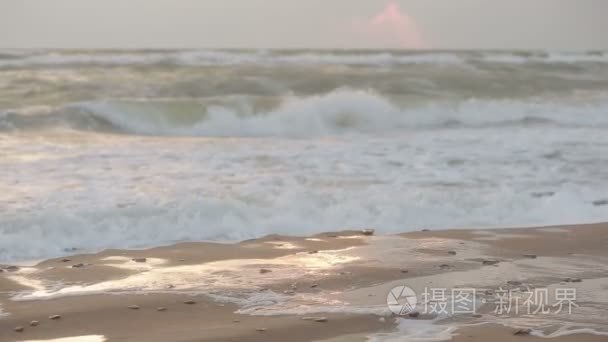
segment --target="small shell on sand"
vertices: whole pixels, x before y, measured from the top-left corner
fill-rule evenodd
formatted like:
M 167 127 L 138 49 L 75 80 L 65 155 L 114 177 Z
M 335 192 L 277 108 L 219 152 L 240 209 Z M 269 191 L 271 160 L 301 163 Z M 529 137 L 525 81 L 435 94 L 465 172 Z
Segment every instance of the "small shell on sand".
M 265 328 L 256 328 L 256 331 L 260 332 L 264 332 L 268 330 Z
M 196 301 L 192 300 L 187 300 L 183 302 L 184 304 L 191 305 L 196 304 Z
M 127 307 L 130 309 L 133 310 L 138 310 L 141 308 L 137 305 L 131 305 Z
M 49 316 L 49 319 L 52 320 L 58 320 L 62 318 L 62 316 L 60 315 L 53 315 Z
M 14 328 L 14 331 L 17 332 L 22 332 L 24 331 L 24 327 L 20 326 L 18 326 Z
M 160 312 L 167 311 L 167 308 L 163 307 L 158 307 L 156 310 Z
M 34 320 L 30 322 L 30 326 L 35 327 L 33 326 L 37 326 L 39 325 L 39 321 Z

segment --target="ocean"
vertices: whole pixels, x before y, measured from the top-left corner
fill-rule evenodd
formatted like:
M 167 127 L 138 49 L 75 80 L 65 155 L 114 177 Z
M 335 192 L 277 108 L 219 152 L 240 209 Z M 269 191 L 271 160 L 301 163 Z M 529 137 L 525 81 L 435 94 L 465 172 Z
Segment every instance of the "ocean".
M 108 248 L 135 248 L 198 240 L 235 241 L 273 233 L 296 235 L 355 228 L 375 228 L 380 234 L 424 229 L 479 228 L 582 223 L 608 221 L 608 52 L 445 51 L 247 50 L 0 50 L 0 262 L 24 261 Z

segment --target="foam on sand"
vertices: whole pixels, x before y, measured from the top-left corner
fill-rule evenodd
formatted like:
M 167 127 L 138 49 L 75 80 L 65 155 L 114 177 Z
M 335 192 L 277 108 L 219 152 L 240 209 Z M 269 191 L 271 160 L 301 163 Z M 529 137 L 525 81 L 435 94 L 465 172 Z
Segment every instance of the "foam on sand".
M 60 338 L 55 339 L 35 340 L 25 340 L 19 342 L 104 342 L 108 340 L 103 336 L 101 335 L 82 335 L 84 336 L 79 336 Z

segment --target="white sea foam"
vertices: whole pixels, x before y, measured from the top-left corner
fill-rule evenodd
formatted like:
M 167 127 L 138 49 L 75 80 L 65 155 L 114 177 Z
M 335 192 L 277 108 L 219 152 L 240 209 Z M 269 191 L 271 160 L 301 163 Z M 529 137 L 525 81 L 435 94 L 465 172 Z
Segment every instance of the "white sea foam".
M 313 139 L 286 139 L 282 137 L 244 138 L 174 138 L 64 134 L 58 136 L 0 135 L 2 177 L 0 181 L 0 260 L 36 259 L 64 254 L 72 248 L 94 250 L 111 247 L 124 248 L 140 247 L 186 240 L 241 240 L 272 233 L 306 234 L 352 227 L 375 227 L 379 233 L 404 231 L 429 227 L 484 227 L 578 223 L 608 220 L 606 207 L 592 204 L 608 194 L 608 177 L 605 173 L 608 137 L 604 130 L 593 127 L 552 127 L 548 126 L 469 128 L 434 130 L 416 129 L 389 131 L 396 121 L 382 122 L 392 114 L 390 105 L 377 99 L 378 108 L 386 108 L 386 114 L 364 118 L 355 124 L 390 127 L 384 132 L 320 136 Z M 278 114 L 261 119 L 265 125 L 247 124 L 230 119 L 225 126 L 215 123 L 216 130 L 198 128 L 217 133 L 221 126 L 225 133 L 280 133 L 317 134 L 332 126 L 301 118 L 304 123 L 283 118 Z M 318 118 L 333 117 L 323 105 L 317 106 Z M 574 108 L 555 115 L 586 115 Z M 552 196 L 534 197 L 535 192 L 551 192 Z M 462 115 L 474 120 L 475 115 L 464 109 Z M 331 97 L 318 103 L 332 102 L 337 98 Z

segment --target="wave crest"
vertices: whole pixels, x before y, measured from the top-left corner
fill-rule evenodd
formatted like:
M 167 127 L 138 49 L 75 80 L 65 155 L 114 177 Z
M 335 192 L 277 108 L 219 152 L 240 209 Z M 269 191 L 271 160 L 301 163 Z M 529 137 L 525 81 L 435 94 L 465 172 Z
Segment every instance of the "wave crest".
M 557 104 L 550 102 L 542 103 L 507 100 L 471 100 L 455 103 L 438 103 L 414 105 L 402 105 L 372 91 L 341 89 L 326 94 L 304 97 L 288 96 L 281 99 L 262 99 L 249 96 L 225 99 L 221 103 L 213 100 L 135 101 L 103 101 L 72 104 L 58 109 L 39 108 L 33 113 L 6 112 L 0 118 L 0 128 L 16 130 L 30 130 L 54 128 L 65 128 L 92 131 L 105 131 L 145 135 L 191 136 L 278 136 L 295 137 L 318 136 L 360 133 L 397 132 L 410 129 L 442 129 L 532 126 L 540 125 L 606 127 L 608 122 L 604 114 L 608 108 L 606 103 L 582 106 Z M 272 109 L 259 110 L 256 106 L 263 102 Z

